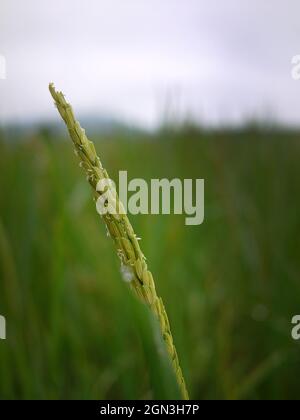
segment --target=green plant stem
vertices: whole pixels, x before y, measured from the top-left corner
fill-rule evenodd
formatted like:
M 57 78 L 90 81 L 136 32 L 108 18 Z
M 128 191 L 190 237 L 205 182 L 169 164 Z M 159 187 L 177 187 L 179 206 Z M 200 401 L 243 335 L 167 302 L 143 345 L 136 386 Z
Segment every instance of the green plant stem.
M 137 238 L 126 214 L 122 211 L 123 207 L 117 195 L 115 195 L 117 204 L 118 214 L 109 213 L 101 215 L 107 227 L 109 233 L 115 244 L 118 256 L 120 257 L 123 270 L 130 274 L 131 280 L 129 284 L 141 300 L 146 303 L 159 322 L 160 330 L 170 358 L 183 399 L 188 400 L 189 398 L 188 393 L 171 332 L 168 317 L 162 300 L 157 294 L 153 277 L 147 266 L 146 259 L 141 250 Z M 49 89 L 58 110 L 68 129 L 71 138 L 75 147 L 75 152 L 78 156 L 80 160 L 80 165 L 85 169 L 88 180 L 94 192 L 96 201 L 104 192 L 97 191 L 97 185 L 100 180 L 109 180 L 107 172 L 102 166 L 99 158 L 96 153 L 94 145 L 86 136 L 85 132 L 75 118 L 73 112 L 72 107 L 66 101 L 63 94 L 55 90 L 53 84 L 49 84 Z M 108 189 L 114 188 L 109 185 Z

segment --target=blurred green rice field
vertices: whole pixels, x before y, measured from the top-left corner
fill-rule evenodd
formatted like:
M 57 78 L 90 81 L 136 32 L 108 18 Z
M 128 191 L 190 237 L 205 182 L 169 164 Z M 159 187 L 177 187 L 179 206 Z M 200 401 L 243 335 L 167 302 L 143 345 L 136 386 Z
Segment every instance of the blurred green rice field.
M 158 291 L 165 301 L 175 341 L 192 399 L 267 399 L 299 397 L 300 343 L 291 339 L 291 318 L 300 312 L 300 193 L 300 133 L 247 129 L 239 131 L 205 132 L 189 127 L 178 130 L 166 130 L 136 138 L 121 133 L 95 137 L 97 151 L 112 178 L 118 180 L 118 170 L 128 170 L 128 178 L 205 178 L 205 222 L 200 226 L 185 226 L 184 215 L 139 215 L 130 217 L 156 281 Z M 46 399 L 171 399 L 179 396 L 154 323 L 145 308 L 132 297 L 119 272 L 119 262 L 100 218 L 96 212 L 91 192 L 66 134 L 57 140 L 48 130 L 41 130 L 20 141 L 0 139 L 0 314 L 7 318 L 7 340 L 0 340 L 0 399 Z

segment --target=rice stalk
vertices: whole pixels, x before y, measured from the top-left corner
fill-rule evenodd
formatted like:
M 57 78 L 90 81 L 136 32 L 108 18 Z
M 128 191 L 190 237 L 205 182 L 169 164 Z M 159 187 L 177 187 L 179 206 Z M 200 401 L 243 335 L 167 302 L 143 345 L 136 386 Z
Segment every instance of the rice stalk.
M 126 214 L 122 211 L 123 207 L 115 191 L 112 191 L 113 185 L 108 185 L 105 191 L 113 193 L 116 200 L 116 208 L 120 211 L 116 214 L 107 213 L 102 215 L 110 236 L 113 240 L 116 247 L 117 253 L 121 261 L 121 271 L 125 280 L 127 280 L 131 287 L 139 298 L 148 306 L 157 319 L 160 327 L 162 337 L 165 343 L 175 374 L 181 394 L 183 399 L 188 400 L 189 398 L 188 393 L 171 332 L 168 317 L 162 300 L 157 294 L 153 277 L 147 266 L 146 259 L 142 252 L 137 238 Z M 80 125 L 75 119 L 71 105 L 67 103 L 62 92 L 56 91 L 54 85 L 50 84 L 49 89 L 58 110 L 68 129 L 71 138 L 75 147 L 75 153 L 79 156 L 80 164 L 85 170 L 87 179 L 93 189 L 96 201 L 105 192 L 97 190 L 97 185 L 100 180 L 110 180 L 106 171 L 103 167 L 96 153 L 94 145 L 87 137 Z

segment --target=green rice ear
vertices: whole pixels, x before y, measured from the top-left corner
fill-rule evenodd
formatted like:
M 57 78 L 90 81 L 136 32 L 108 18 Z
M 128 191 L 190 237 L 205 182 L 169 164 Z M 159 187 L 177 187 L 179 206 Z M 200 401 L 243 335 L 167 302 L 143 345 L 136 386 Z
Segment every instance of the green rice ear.
M 189 399 L 188 393 L 172 336 L 169 322 L 166 311 L 161 298 L 157 295 L 152 274 L 147 268 L 146 259 L 141 250 L 136 236 L 128 218 L 125 212 L 120 211 L 120 214 L 103 214 L 102 217 L 113 240 L 115 245 L 117 254 L 121 260 L 121 270 L 124 280 L 129 283 L 136 294 L 150 309 L 158 321 L 163 339 L 173 367 L 181 394 L 183 399 Z M 57 108 L 67 127 L 75 148 L 75 151 L 80 160 L 80 166 L 85 169 L 87 178 L 96 196 L 103 194 L 95 189 L 100 180 L 109 178 L 106 170 L 102 167 L 101 162 L 97 154 L 93 143 L 89 141 L 84 131 L 76 120 L 71 105 L 67 103 L 62 93 L 55 90 L 54 84 L 50 82 L 49 89 Z M 116 194 L 116 208 L 124 210 L 123 206 Z

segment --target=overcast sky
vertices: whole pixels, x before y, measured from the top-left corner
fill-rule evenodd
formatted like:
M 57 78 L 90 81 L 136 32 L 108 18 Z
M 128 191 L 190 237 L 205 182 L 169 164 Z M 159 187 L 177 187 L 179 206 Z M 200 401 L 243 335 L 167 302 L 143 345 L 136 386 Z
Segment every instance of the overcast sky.
M 57 87 L 65 93 L 79 115 L 110 115 L 150 127 L 160 122 L 166 113 L 182 118 L 188 115 L 206 123 L 237 122 L 255 115 L 275 118 L 283 122 L 293 124 L 300 124 L 300 82 L 291 78 L 291 58 L 300 53 L 300 0 L 69 0 L 0 0 L 0 53 L 6 60 L 6 80 L 0 80 L 0 118 L 4 121 L 44 118 L 53 119 L 57 117 L 47 90 L 48 82 L 53 81 Z

